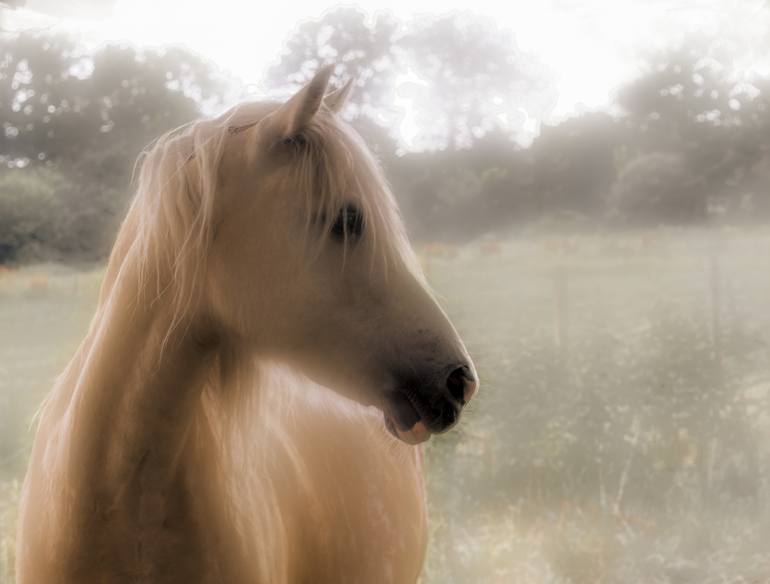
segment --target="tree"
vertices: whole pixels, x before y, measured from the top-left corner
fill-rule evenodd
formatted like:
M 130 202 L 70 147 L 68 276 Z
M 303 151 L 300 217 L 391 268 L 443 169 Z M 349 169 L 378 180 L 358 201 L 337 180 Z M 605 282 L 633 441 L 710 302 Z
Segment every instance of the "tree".
M 129 194 L 131 173 L 138 154 L 155 136 L 198 117 L 201 101 L 217 97 L 220 85 L 205 62 L 181 50 L 141 51 L 128 47 L 106 46 L 91 56 L 67 36 L 22 35 L 0 40 L 0 165 L 6 168 L 0 175 L 6 220 L 16 223 L 5 227 L 7 236 L 0 245 L 0 262 L 24 258 L 95 259 L 105 252 Z M 21 196 L 27 188 L 29 197 Z
M 501 127 L 514 132 L 522 127 L 531 108 L 541 106 L 548 101 L 550 86 L 542 66 L 531 56 L 522 54 L 516 47 L 511 31 L 504 30 L 488 19 L 467 14 L 452 14 L 422 22 L 411 30 L 403 40 L 407 63 L 422 80 L 427 89 L 419 105 L 425 135 L 445 148 L 456 149 L 469 146 L 480 137 L 493 129 Z
M 739 213 L 744 212 L 755 218 L 767 218 L 770 213 L 770 80 L 754 77 L 746 92 L 741 94 L 739 113 L 741 124 L 732 130 L 730 152 L 735 171 L 731 177 L 731 187 L 737 195 L 736 207 Z
M 289 41 L 277 64 L 268 73 L 267 84 L 280 89 L 304 83 L 324 60 L 337 63 L 336 76 L 338 84 L 351 77 L 356 80 L 349 116 L 353 118 L 365 116 L 384 126 L 392 126 L 397 118 L 393 90 L 398 80 L 417 77 L 425 90 L 412 91 L 413 105 L 419 113 L 426 142 L 435 147 L 455 149 L 467 146 L 487 132 L 499 127 L 515 132 L 526 120 L 526 110 L 545 102 L 550 86 L 540 64 L 517 50 L 510 33 L 479 17 L 455 15 L 426 20 L 410 27 L 382 14 L 370 20 L 358 9 L 340 8 L 319 19 L 302 24 Z
M 49 251 L 58 236 L 57 220 L 62 216 L 62 208 L 57 193 L 66 186 L 65 181 L 61 174 L 51 169 L 41 167 L 31 171 L 10 170 L 0 173 L 0 264 L 33 258 L 38 259 Z
M 78 48 L 72 39 L 62 36 L 21 35 L 0 42 L 0 117 L 3 121 L 3 132 L 0 136 L 0 160 L 5 162 L 38 161 L 73 163 L 81 159 L 84 151 L 101 152 L 118 149 L 127 158 L 134 158 L 146 143 L 163 131 L 188 121 L 199 114 L 199 101 L 216 93 L 218 88 L 207 65 L 198 58 L 180 50 L 140 52 L 132 48 L 106 46 L 91 57 Z
M 626 142 L 626 133 L 621 125 L 609 115 L 602 113 L 591 113 L 569 119 L 555 126 L 542 128 L 541 134 L 530 147 L 534 163 L 534 178 L 538 200 L 543 212 L 555 209 L 578 213 L 593 217 L 601 216 L 608 192 L 617 175 L 616 163 L 619 152 Z
M 745 117 L 741 111 L 746 104 L 747 95 L 740 93 L 740 84 L 732 68 L 733 55 L 718 41 L 695 37 L 673 49 L 651 55 L 644 73 L 621 90 L 618 101 L 624 111 L 624 120 L 629 130 L 628 148 L 629 160 L 655 152 L 677 153 L 683 172 L 694 178 L 693 186 L 705 197 L 722 194 L 730 190 L 738 172 L 750 162 L 749 151 L 741 147 Z
M 681 224 L 701 222 L 705 217 L 707 209 L 707 198 L 699 187 L 697 178 L 693 178 L 682 154 L 674 153 L 653 152 L 649 154 L 641 155 L 626 166 L 613 188 L 611 196 L 611 208 L 617 217 L 626 223 L 637 224 L 664 223 Z
M 0 136 L 0 159 L 6 163 L 21 160 L 34 161 L 50 159 L 51 155 L 67 145 L 67 140 L 61 139 L 67 128 L 87 134 L 90 130 L 78 123 L 84 103 L 78 88 L 81 81 L 76 73 L 84 68 L 83 61 L 76 51 L 74 42 L 69 37 L 59 36 L 48 37 L 28 35 L 20 35 L 14 38 L 4 38 L 0 43 L 0 116 L 4 130 Z

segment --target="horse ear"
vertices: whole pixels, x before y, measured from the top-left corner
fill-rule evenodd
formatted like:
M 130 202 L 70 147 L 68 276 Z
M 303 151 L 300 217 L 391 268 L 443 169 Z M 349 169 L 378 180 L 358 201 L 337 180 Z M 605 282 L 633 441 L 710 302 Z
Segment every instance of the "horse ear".
M 337 113 L 344 107 L 350 95 L 353 85 L 353 79 L 351 78 L 341 87 L 334 90 L 325 96 L 323 101 L 326 107 L 332 112 Z
M 323 101 L 330 77 L 334 69 L 334 65 L 328 65 L 321 68 L 307 84 L 286 102 L 264 120 L 263 130 L 270 139 L 277 141 L 291 137 L 299 133 L 310 121 L 319 109 Z

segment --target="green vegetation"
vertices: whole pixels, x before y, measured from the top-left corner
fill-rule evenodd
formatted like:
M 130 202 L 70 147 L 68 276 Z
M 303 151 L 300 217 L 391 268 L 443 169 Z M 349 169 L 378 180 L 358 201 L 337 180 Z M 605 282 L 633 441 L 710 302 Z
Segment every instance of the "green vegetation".
M 427 582 L 604 583 L 765 582 L 770 569 L 765 543 L 770 535 L 768 504 L 768 440 L 770 277 L 761 266 L 770 244 L 767 233 L 665 231 L 628 234 L 624 236 L 514 242 L 503 246 L 498 255 L 485 255 L 462 249 L 458 260 L 434 259 L 429 266 L 434 284 L 443 293 L 482 374 L 482 390 L 459 430 L 431 443 L 428 452 L 433 539 L 426 577 Z
M 162 51 L 138 50 L 130 47 L 106 46 L 89 53 L 67 36 L 23 34 L 3 36 L 0 40 L 0 212 L 0 265 L 18 265 L 36 261 L 88 262 L 105 258 L 132 191 L 130 184 L 134 163 L 144 147 L 164 132 L 200 116 L 201 104 L 216 102 L 223 89 L 208 64 L 191 54 L 174 48 Z
M 556 96 L 554 82 L 541 62 L 518 49 L 510 32 L 480 17 L 465 15 L 436 16 L 405 22 L 382 15 L 371 20 L 355 8 L 339 8 L 297 27 L 263 81 L 271 94 L 285 96 L 307 81 L 323 60 L 337 63 L 333 85 L 355 78 L 351 102 L 343 114 L 358 128 L 382 162 L 413 236 L 423 241 L 463 242 L 515 226 L 567 225 L 572 229 L 588 226 L 612 229 L 705 224 L 710 221 L 735 224 L 765 222 L 770 218 L 770 80 L 737 67 L 746 60 L 718 38 L 694 37 L 665 50 L 644 55 L 638 76 L 620 89 L 608 112 L 586 112 L 530 134 Z M 226 83 L 209 63 L 180 49 L 143 50 L 122 46 L 105 46 L 91 52 L 63 35 L 19 35 L 0 38 L 0 264 L 18 265 L 33 261 L 83 262 L 105 257 L 131 194 L 130 179 L 135 160 L 145 146 L 167 130 L 251 96 Z M 419 133 L 411 152 L 398 143 L 399 112 L 394 109 L 396 82 L 404 78 L 419 79 L 397 89 L 408 97 Z
M 482 378 L 482 389 L 458 428 L 428 443 L 427 472 L 430 495 L 431 543 L 424 583 L 652 583 L 765 581 L 770 571 L 766 542 L 770 536 L 770 418 L 767 414 L 770 395 L 770 275 L 764 263 L 770 249 L 770 233 L 763 231 L 639 231 L 614 237 L 533 238 L 479 243 L 461 247 L 427 245 L 420 253 L 430 278 L 474 356 Z M 0 273 L 0 537 L 0 583 L 9 584 L 16 499 L 31 435 L 29 428 L 34 412 L 84 333 L 94 305 L 100 271 L 79 272 L 51 265 Z

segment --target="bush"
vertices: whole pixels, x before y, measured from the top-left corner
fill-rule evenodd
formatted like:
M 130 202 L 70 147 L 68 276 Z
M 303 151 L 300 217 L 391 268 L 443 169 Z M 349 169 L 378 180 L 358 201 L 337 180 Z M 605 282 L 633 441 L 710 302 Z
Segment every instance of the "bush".
M 7 170 L 0 175 L 0 263 L 14 263 L 34 259 L 43 259 L 50 257 L 58 237 L 57 229 L 63 212 L 59 193 L 68 186 L 62 174 L 53 169 L 45 167 Z
M 71 178 L 53 167 L 40 165 L 21 169 L 11 169 L 0 173 L 0 264 L 17 264 L 26 262 L 47 260 L 90 261 L 104 257 L 113 231 L 118 204 L 124 199 L 111 188 L 93 181 L 89 182 L 79 177 Z
M 687 165 L 682 155 L 673 153 L 654 152 L 649 154 L 642 155 L 630 162 L 622 172 L 612 189 L 610 205 L 610 212 L 624 223 L 647 225 L 662 222 L 672 224 L 694 224 L 702 222 L 706 217 L 707 199 L 702 186 L 693 176 L 693 171 Z

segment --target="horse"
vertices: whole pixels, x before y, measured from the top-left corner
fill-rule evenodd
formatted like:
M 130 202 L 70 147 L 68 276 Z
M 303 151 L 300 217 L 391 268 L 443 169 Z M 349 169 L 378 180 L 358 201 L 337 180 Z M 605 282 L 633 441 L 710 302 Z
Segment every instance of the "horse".
M 406 583 L 418 580 L 425 553 L 427 533 L 421 443 L 452 427 L 478 387 L 477 374 L 460 337 L 425 282 L 380 167 L 361 138 L 339 114 L 352 83 L 328 92 L 333 66 L 325 66 L 286 102 L 262 101 L 240 104 L 218 117 L 198 120 L 161 136 L 141 157 L 136 192 L 112 249 L 89 331 L 38 413 L 36 434 L 21 495 L 16 567 L 18 584 L 79 583 Z

